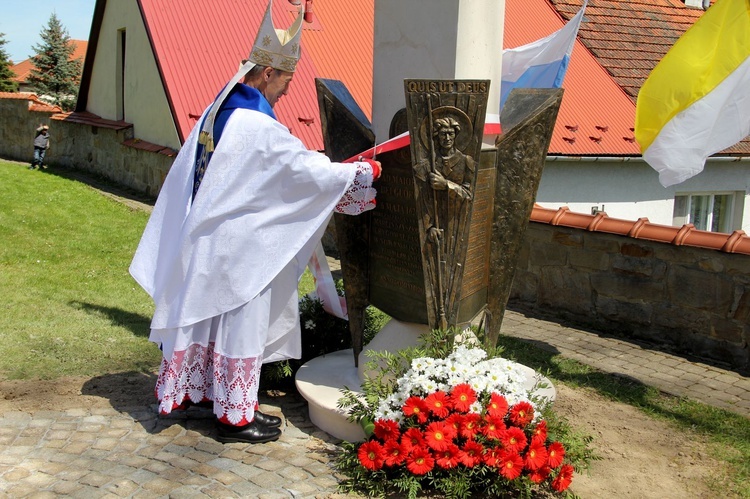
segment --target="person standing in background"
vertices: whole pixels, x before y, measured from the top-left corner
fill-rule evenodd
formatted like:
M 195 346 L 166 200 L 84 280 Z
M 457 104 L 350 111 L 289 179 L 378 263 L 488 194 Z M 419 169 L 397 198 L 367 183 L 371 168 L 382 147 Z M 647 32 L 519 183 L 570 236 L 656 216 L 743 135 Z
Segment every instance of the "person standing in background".
M 49 125 L 42 124 L 36 129 L 36 133 L 34 141 L 34 156 L 31 165 L 28 169 L 33 170 L 36 166 L 40 169 L 47 168 L 44 162 L 46 153 L 49 148 Z

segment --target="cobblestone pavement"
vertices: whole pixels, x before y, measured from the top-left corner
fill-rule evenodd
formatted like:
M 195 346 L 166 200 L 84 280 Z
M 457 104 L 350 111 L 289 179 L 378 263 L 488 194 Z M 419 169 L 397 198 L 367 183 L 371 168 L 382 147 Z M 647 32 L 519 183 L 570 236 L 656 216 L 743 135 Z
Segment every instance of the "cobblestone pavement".
M 64 411 L 10 412 L 0 415 L 0 497 L 18 498 L 69 497 L 89 498 L 108 497 L 152 498 L 157 497 L 191 498 L 196 497 L 311 498 L 336 497 L 337 480 L 331 466 L 335 440 L 309 423 L 306 403 L 294 394 L 262 400 L 261 410 L 284 417 L 283 434 L 278 441 L 260 445 L 224 444 L 216 442 L 213 415 L 209 409 L 192 408 L 164 417 L 157 416 L 156 406 L 113 409 L 75 409 Z
M 509 311 L 504 317 L 501 330 L 503 334 L 532 342 L 538 346 L 606 372 L 632 378 L 671 395 L 687 397 L 710 405 L 735 412 L 750 417 L 750 377 L 697 360 L 693 360 L 656 349 L 651 345 L 643 345 L 594 332 L 564 326 L 554 321 L 525 316 L 521 313 Z

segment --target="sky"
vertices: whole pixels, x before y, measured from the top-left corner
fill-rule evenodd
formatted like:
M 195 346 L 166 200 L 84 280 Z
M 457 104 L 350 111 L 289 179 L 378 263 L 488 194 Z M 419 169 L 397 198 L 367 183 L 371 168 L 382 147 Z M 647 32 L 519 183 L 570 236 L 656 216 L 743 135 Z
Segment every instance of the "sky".
M 51 14 L 54 12 L 72 39 L 88 41 L 94 9 L 95 0 L 40 0 L 34 3 L 22 0 L 0 0 L 0 33 L 4 33 L 6 42 L 4 49 L 14 64 L 29 58 L 33 53 L 32 47 L 41 43 L 40 33 L 48 24 Z

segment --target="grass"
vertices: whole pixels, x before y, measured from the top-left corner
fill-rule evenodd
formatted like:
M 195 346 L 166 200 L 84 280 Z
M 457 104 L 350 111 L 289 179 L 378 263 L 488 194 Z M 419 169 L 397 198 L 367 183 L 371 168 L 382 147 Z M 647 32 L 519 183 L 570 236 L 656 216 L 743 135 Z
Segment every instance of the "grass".
M 710 444 L 709 454 L 727 464 L 726 477 L 714 477 L 717 482 L 713 484 L 716 489 L 723 488 L 721 497 L 730 497 L 728 490 L 739 497 L 750 498 L 750 419 L 735 413 L 687 399 L 668 395 L 634 380 L 602 372 L 573 360 L 568 359 L 515 338 L 501 335 L 498 344 L 504 348 L 503 355 L 543 373 L 555 383 L 563 383 L 571 387 L 591 389 L 610 399 L 636 407 L 654 418 L 669 422 L 677 428 L 704 437 Z
M 128 274 L 128 267 L 148 217 L 147 213 L 130 209 L 83 184 L 55 174 L 53 169 L 40 172 L 27 170 L 25 164 L 0 161 L 0 297 L 0 379 L 52 378 L 71 375 L 91 376 L 120 371 L 151 371 L 157 367 L 160 359 L 159 351 L 147 340 L 153 307 L 150 299 Z
M 71 375 L 90 376 L 129 371 L 152 372 L 159 366 L 160 351 L 148 341 L 149 323 L 153 308 L 151 300 L 129 275 L 127 269 L 148 218 L 148 213 L 131 209 L 52 169 L 41 172 L 27 170 L 24 164 L 0 161 L 0 297 L 0 379 L 52 379 Z M 712 454 L 726 463 L 731 481 L 729 487 L 737 496 L 750 498 L 750 419 L 686 399 L 674 398 L 632 380 L 607 374 L 513 338 L 500 337 L 506 356 L 543 372 L 554 382 L 591 389 L 611 399 L 638 407 L 653 417 L 669 421 L 687 431 L 697 432 L 712 442 Z M 304 291 L 312 288 L 311 278 L 307 275 L 299 287 Z

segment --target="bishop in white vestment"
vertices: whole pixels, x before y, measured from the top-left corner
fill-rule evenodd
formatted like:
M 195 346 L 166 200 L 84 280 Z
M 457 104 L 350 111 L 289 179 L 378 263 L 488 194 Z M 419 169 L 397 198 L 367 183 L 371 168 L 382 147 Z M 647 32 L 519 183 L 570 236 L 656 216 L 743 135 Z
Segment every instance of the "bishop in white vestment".
M 334 211 L 354 215 L 374 208 L 375 191 L 371 185 L 380 173 L 378 162 L 333 163 L 321 153 L 307 150 L 275 117 L 272 106 L 287 92 L 299 52 L 300 17 L 287 31 L 273 30 L 270 4 L 249 59 L 199 121 L 179 153 L 165 181 L 130 268 L 131 274 L 156 302 L 150 339 L 161 346 L 163 357 L 156 388 L 163 415 L 185 404 L 212 401 L 222 441 L 260 442 L 278 438 L 280 419 L 257 412 L 261 364 L 301 356 L 297 284 Z M 280 46 L 266 54 L 257 42 L 269 38 L 267 30 Z M 241 430 L 250 427 L 247 439 Z

